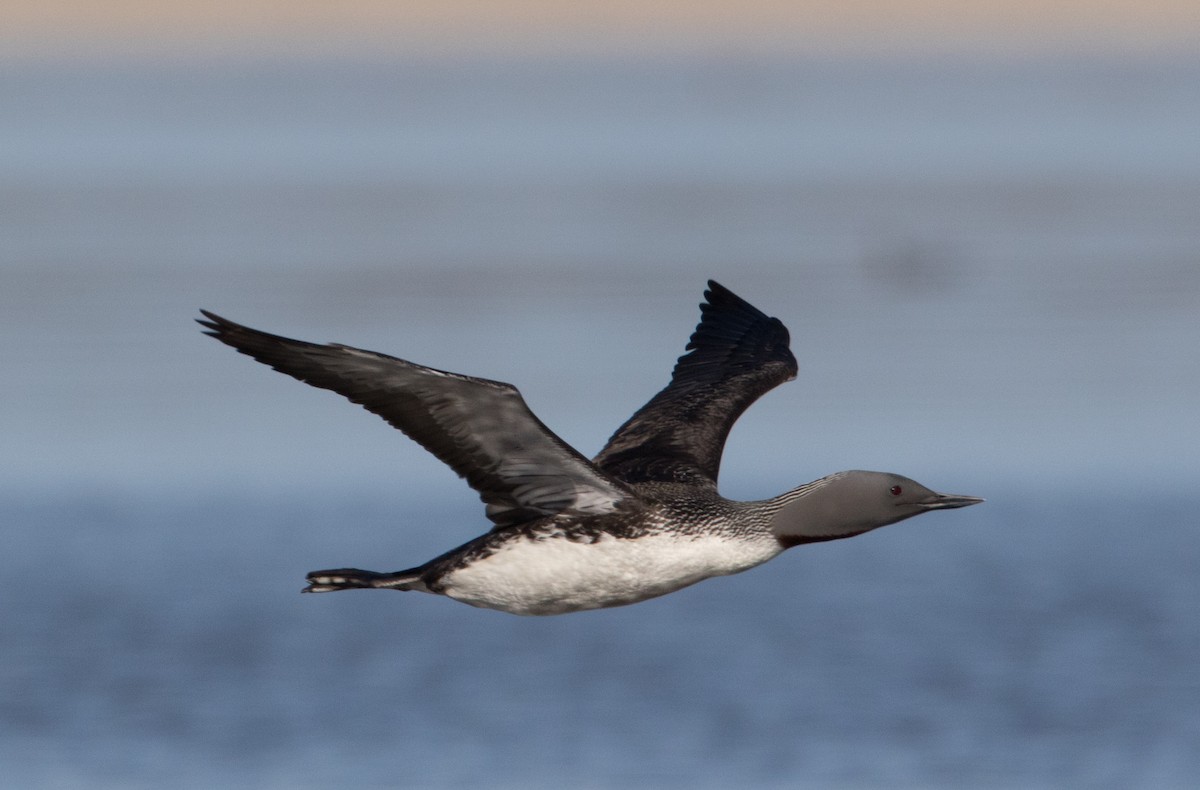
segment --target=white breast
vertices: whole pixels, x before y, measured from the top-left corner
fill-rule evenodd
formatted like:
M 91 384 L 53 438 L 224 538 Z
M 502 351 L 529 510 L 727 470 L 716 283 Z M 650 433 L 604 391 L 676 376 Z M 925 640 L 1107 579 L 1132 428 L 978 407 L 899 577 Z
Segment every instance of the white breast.
M 712 576 L 733 574 L 764 562 L 782 551 L 776 540 L 767 536 L 757 539 L 661 534 L 628 539 L 604 536 L 594 543 L 570 541 L 562 537 L 514 540 L 490 556 L 441 577 L 445 595 L 468 604 L 528 615 L 546 615 L 633 603 L 670 592 Z

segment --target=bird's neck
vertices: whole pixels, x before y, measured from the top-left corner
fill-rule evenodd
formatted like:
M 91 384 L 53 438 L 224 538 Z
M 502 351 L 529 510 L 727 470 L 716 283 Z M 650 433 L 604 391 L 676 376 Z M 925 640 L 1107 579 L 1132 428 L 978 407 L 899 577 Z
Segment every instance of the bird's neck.
M 881 525 L 865 521 L 853 507 L 847 507 L 844 492 L 838 484 L 841 472 L 800 486 L 769 501 L 777 508 L 772 517 L 771 530 L 776 539 L 786 548 L 807 543 L 827 541 L 856 536 Z

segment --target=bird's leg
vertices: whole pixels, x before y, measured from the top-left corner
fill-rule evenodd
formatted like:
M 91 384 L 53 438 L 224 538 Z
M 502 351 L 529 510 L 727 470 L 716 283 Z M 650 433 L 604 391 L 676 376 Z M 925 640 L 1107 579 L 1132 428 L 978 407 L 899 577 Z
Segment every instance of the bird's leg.
M 350 589 L 374 588 L 408 590 L 413 582 L 417 581 L 418 576 L 411 571 L 392 573 L 384 573 L 352 568 L 313 571 L 309 573 L 306 578 L 310 585 L 301 592 L 310 593 L 329 592 Z
M 377 586 L 376 582 L 388 574 L 351 568 L 311 571 L 306 578 L 310 585 L 301 592 L 309 593 L 326 592 L 359 588 L 372 588 Z

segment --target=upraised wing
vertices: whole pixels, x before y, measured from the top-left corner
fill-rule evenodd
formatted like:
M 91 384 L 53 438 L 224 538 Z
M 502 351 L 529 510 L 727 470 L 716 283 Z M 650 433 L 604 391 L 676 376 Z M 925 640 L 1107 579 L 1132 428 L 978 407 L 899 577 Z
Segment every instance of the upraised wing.
M 795 377 L 799 368 L 789 348 L 789 334 L 782 322 L 765 314 L 711 279 L 701 308 L 702 318 L 674 369 L 671 382 L 618 429 L 594 461 L 599 468 L 620 481 L 631 483 L 655 481 L 691 483 L 715 488 L 725 441 L 734 422 L 755 400 L 779 384 Z
M 508 384 L 435 370 L 386 355 L 337 344 L 322 345 L 280 337 L 242 326 L 205 310 L 201 311 L 208 320 L 198 320 L 211 336 L 269 366 L 316 387 L 332 390 L 378 415 L 422 445 L 466 480 L 486 504 L 488 517 L 500 527 L 558 513 L 598 514 L 612 511 L 631 493 L 555 435 L 531 412 L 516 388 Z

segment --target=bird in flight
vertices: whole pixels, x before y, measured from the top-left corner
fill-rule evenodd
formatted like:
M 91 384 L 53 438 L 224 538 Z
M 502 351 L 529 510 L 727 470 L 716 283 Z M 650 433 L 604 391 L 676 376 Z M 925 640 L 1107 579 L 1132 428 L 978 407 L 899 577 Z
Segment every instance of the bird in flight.
M 852 537 L 927 512 L 978 504 L 980 497 L 941 494 L 898 474 L 854 470 L 834 473 L 763 501 L 734 501 L 719 496 L 717 482 L 723 447 L 733 423 L 759 397 L 798 373 L 785 326 L 714 281 L 709 281 L 700 321 L 673 370 L 670 383 L 618 429 L 592 461 L 565 443 L 534 415 L 514 385 L 429 368 L 387 355 L 339 344 L 315 344 L 264 333 L 202 310 L 205 333 L 269 366 L 313 386 L 336 392 L 385 419 L 448 465 L 479 493 L 493 527 L 488 532 L 419 566 L 388 573 L 346 568 L 310 572 L 306 593 L 362 588 L 412 590 L 442 595 L 468 604 L 523 615 L 548 615 L 629 604 L 669 593 L 710 577 L 742 572 L 801 544 Z

